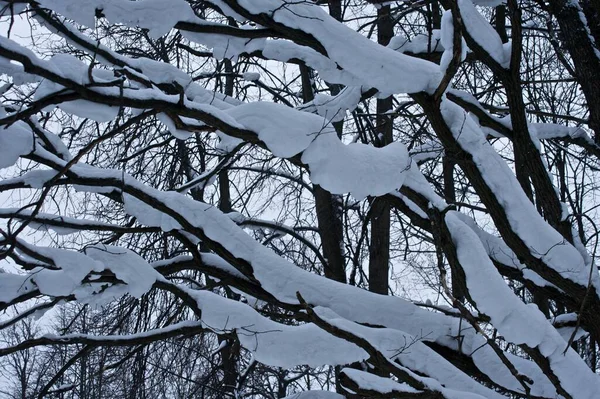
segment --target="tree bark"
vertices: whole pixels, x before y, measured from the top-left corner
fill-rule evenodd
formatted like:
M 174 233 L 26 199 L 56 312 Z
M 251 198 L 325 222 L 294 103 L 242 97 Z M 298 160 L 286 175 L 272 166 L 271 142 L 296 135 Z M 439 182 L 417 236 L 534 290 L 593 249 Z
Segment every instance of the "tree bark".
M 390 244 L 390 206 L 383 200 L 376 199 L 371 202 L 372 210 L 369 256 L 369 290 L 380 294 L 387 295 L 389 288 L 389 266 L 390 258 L 389 254 Z M 381 147 L 393 142 L 393 121 L 388 112 L 392 110 L 393 100 L 391 96 L 384 99 L 377 99 L 377 108 L 376 131 L 378 136 L 375 145 Z M 390 14 L 391 10 L 390 5 L 378 8 L 377 15 L 378 43 L 384 47 L 389 43 L 394 34 L 394 22 Z M 400 173 L 400 171 L 389 171 L 389 173 Z

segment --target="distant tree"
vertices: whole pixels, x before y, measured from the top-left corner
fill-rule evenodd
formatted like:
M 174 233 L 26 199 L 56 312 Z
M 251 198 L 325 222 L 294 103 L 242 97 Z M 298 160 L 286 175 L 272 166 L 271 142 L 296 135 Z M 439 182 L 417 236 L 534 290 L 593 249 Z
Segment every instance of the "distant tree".
M 22 399 L 33 397 L 39 392 L 44 377 L 44 373 L 47 369 L 42 360 L 44 353 L 34 348 L 30 348 L 12 354 L 2 358 L 0 362 L 0 376 L 4 382 L 0 389 L 0 393 L 3 398 Z M 30 339 L 34 339 L 38 331 L 33 320 L 27 319 L 19 323 L 3 329 L 2 334 L 2 342 L 4 346 L 8 346 L 17 345 L 22 342 Z

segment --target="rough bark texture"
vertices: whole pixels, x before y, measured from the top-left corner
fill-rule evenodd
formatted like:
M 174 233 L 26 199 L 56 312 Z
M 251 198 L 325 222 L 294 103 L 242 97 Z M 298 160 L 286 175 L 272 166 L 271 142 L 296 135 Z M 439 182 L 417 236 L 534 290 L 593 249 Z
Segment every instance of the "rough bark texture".
M 588 24 L 581 19 L 579 3 L 566 0 L 549 0 L 549 10 L 553 17 L 557 20 L 561 30 L 561 38 L 571 57 L 575 68 L 576 75 L 575 77 L 580 85 L 586 99 L 589 110 L 589 126 L 595 133 L 595 142 L 600 144 L 600 96 L 600 58 L 598 52 L 598 42 L 600 26 L 600 5 L 597 0 L 584 1 L 581 5 Z
M 390 259 L 389 255 L 390 243 L 390 205 L 385 201 L 373 200 L 372 205 L 371 232 L 369 254 L 369 291 L 387 295 L 389 287 L 389 267 Z M 377 99 L 377 115 L 376 126 L 377 140 L 376 145 L 385 146 L 393 141 L 393 119 L 388 113 L 392 108 L 392 96 L 384 99 Z M 390 14 L 390 5 L 378 9 L 377 17 L 378 43 L 386 47 L 394 33 L 394 22 Z

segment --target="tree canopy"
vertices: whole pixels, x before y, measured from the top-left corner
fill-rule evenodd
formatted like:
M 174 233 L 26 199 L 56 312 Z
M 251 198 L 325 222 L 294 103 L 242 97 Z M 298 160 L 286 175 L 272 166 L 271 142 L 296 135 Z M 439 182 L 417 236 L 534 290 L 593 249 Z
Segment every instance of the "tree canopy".
M 1 0 L 0 5 L 0 287 L 0 395 L 9 398 L 295 398 L 536 398 L 593 399 L 599 396 L 600 276 L 598 272 L 600 137 L 600 3 L 596 0 Z

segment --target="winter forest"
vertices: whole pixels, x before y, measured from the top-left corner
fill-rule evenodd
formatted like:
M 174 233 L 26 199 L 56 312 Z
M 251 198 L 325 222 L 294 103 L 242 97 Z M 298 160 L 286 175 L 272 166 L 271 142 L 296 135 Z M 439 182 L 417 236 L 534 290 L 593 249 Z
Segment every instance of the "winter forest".
M 590 0 L 0 0 L 0 399 L 152 399 L 225 398 L 351 399 L 370 398 L 431 399 L 598 399 L 600 390 L 600 1 Z

